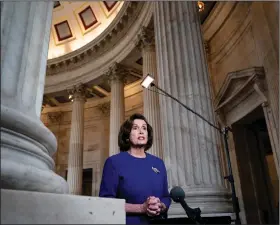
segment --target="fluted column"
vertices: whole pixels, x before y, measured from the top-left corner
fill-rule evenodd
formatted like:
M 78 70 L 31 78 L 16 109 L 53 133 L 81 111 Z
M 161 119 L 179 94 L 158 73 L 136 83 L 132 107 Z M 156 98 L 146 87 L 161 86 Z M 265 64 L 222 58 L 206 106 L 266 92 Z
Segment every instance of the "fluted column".
M 69 145 L 68 168 L 67 180 L 69 187 L 70 194 L 77 195 L 82 195 L 82 186 L 83 164 L 83 153 L 84 131 L 84 105 L 86 100 L 85 95 L 85 90 L 86 90 L 84 85 L 80 84 L 81 85 L 74 86 L 71 90 L 67 90 L 72 98 L 72 110 L 71 129 Z
M 160 95 L 161 113 L 164 136 L 163 142 L 164 148 L 164 156 L 168 169 L 168 173 L 169 183 L 171 187 L 177 185 L 182 186 L 185 191 L 189 203 L 200 207 L 203 213 L 224 213 L 232 210 L 231 204 L 228 200 L 228 192 L 225 188 L 222 179 L 218 155 L 217 138 L 217 132 L 211 127 L 197 116 L 183 108 L 178 103 L 167 97 Z M 155 2 L 155 33 L 157 54 L 158 76 L 158 83 L 162 88 L 213 123 L 214 123 L 214 117 L 210 94 L 209 80 L 199 19 L 197 3 L 185 1 L 179 2 L 163 1 Z
M 127 72 L 125 68 L 121 65 L 117 63 L 115 63 L 115 64 L 111 66 L 109 70 L 106 74 L 111 86 L 111 92 L 110 115 L 110 133 L 109 152 L 109 156 L 117 154 L 119 152 L 118 141 L 118 135 L 121 124 L 124 122 L 124 114 L 125 110 L 124 101 L 124 83 Z
M 148 151 L 152 154 L 162 158 L 162 139 L 160 121 L 159 100 L 158 93 L 152 92 L 146 89 L 143 89 L 143 95 L 144 115 L 153 128 L 153 135 L 154 139 L 152 148 Z M 157 80 L 156 56 L 155 48 L 154 33 L 152 29 L 147 27 L 143 27 L 138 37 L 138 41 L 137 46 L 142 52 L 143 64 L 143 78 L 148 74 L 153 75 L 156 84 Z
M 51 156 L 56 152 L 57 146 L 57 142 L 55 136 L 45 127 L 40 118 L 44 87 L 48 48 L 51 25 L 53 2 L 1 2 L 1 188 L 43 192 L 60 193 L 68 193 L 68 186 L 64 179 L 57 175 L 53 172 L 54 162 Z

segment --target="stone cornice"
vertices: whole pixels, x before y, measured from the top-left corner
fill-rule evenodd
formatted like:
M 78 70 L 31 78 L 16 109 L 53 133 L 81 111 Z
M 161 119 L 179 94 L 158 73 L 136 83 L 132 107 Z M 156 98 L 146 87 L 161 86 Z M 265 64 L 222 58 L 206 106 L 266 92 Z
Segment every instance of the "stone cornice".
M 150 23 L 152 16 L 153 9 L 152 6 L 153 2 L 141 2 L 133 3 L 132 4 L 136 4 L 134 10 L 132 10 L 132 16 L 127 17 L 127 24 L 122 32 L 117 33 L 116 36 L 111 44 L 102 48 L 102 54 L 94 54 L 88 59 L 86 54 L 84 52 L 84 60 L 76 67 L 72 68 L 71 66 L 67 67 L 67 70 L 63 70 L 55 75 L 50 75 L 46 76 L 45 87 L 44 93 L 47 94 L 62 91 L 72 87 L 74 85 L 80 83 L 85 83 L 92 82 L 97 79 L 105 73 L 113 63 L 117 62 L 121 62 L 135 47 L 135 41 L 141 27 L 146 26 Z

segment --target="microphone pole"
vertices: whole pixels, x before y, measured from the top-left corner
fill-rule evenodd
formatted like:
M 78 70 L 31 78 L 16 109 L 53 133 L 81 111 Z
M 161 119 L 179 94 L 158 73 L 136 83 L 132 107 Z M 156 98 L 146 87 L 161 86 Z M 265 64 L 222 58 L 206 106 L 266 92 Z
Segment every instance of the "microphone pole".
M 229 127 L 225 127 L 221 129 L 213 124 L 202 116 L 193 110 L 165 91 L 153 83 L 149 84 L 162 92 L 167 96 L 179 103 L 182 106 L 189 111 L 190 111 L 199 117 L 207 123 L 214 128 L 219 131 L 219 133 L 223 135 L 224 144 L 225 146 L 225 150 L 228 167 L 228 169 L 229 175 L 224 177 L 224 179 L 228 180 L 231 186 L 231 193 L 233 208 L 236 216 L 235 221 L 236 224 L 241 224 L 239 213 L 240 211 L 238 199 L 236 195 L 236 193 L 234 181 L 234 177 L 233 177 L 231 164 L 229 152 L 228 143 L 228 131 L 231 131 Z

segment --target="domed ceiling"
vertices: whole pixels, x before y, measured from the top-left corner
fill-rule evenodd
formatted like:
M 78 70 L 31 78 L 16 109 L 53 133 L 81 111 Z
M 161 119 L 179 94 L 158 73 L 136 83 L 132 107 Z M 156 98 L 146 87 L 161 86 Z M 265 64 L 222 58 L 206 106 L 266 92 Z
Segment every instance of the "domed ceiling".
M 113 23 L 117 21 L 127 9 L 128 5 L 126 1 L 98 1 L 76 2 L 56 1 L 54 4 L 52 25 L 49 45 L 48 62 L 48 69 L 51 69 L 52 63 L 57 64 L 65 57 L 70 58 L 76 56 L 70 55 L 75 51 L 82 48 L 99 39 L 104 39 L 103 34 L 114 26 L 117 25 Z M 129 77 L 127 83 L 132 83 L 142 78 L 142 56 L 140 51 L 136 48 L 125 57 L 122 61 L 121 64 L 132 69 Z M 109 84 L 101 79 L 99 83 L 92 84 L 88 84 L 87 99 L 98 99 L 108 97 L 111 90 Z M 55 93 L 44 94 L 43 105 L 52 107 L 67 104 L 71 101 L 66 90 Z M 216 2 L 210 1 L 200 2 L 198 2 L 198 8 L 202 25 L 214 7 Z M 57 71 L 48 76 L 58 75 Z M 150 24 L 153 28 L 153 23 L 151 20 Z M 137 16 L 137 14 L 132 16 Z
M 52 25 L 49 46 L 48 59 L 51 59 L 59 57 L 76 50 L 84 46 L 99 36 L 111 23 L 115 19 L 117 15 L 120 11 L 125 1 L 89 1 L 83 2 L 79 1 L 75 2 L 60 1 L 56 1 L 54 4 Z

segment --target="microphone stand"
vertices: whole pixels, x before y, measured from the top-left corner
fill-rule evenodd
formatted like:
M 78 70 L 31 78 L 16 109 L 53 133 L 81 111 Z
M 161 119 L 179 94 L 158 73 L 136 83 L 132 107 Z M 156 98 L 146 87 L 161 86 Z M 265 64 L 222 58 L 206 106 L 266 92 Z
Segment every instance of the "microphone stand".
M 229 152 L 228 143 L 228 132 L 231 131 L 229 127 L 225 127 L 221 129 L 210 122 L 202 116 L 181 102 L 177 99 L 166 92 L 153 83 L 151 83 L 151 86 L 156 88 L 162 92 L 167 96 L 179 103 L 182 106 L 189 111 L 190 111 L 199 117 L 211 126 L 215 128 L 215 129 L 219 131 L 219 133 L 223 135 L 224 144 L 225 146 L 225 150 L 228 167 L 228 169 L 229 175 L 224 177 L 224 179 L 228 180 L 231 186 L 231 193 L 233 208 L 236 216 L 235 220 L 235 224 L 241 224 L 239 213 L 240 211 L 238 199 L 236 195 L 236 193 L 234 181 L 234 177 L 233 177 L 231 164 Z
M 204 224 L 206 223 L 202 220 L 201 216 L 201 212 L 200 208 L 190 208 L 184 200 L 185 199 L 182 199 L 179 201 L 182 206 L 184 209 L 188 217 L 189 218 L 195 222 L 197 224 Z

